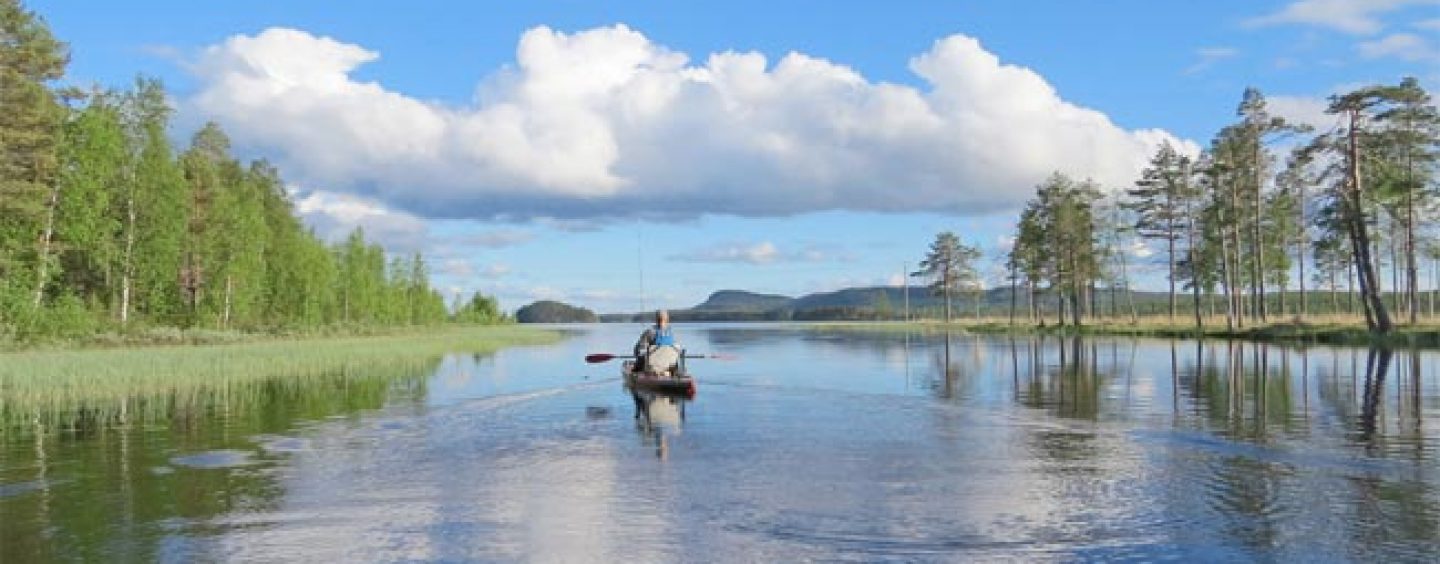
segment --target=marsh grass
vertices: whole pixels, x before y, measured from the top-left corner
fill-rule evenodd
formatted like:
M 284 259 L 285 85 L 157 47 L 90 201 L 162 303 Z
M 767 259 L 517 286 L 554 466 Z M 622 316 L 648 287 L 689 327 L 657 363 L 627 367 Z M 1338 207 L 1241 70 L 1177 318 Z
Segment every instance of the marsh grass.
M 0 432 L 19 423 L 41 427 L 99 421 L 167 416 L 179 410 L 202 409 L 217 405 L 232 408 L 255 384 L 302 385 L 306 379 L 361 377 L 389 371 L 403 371 L 447 353 L 489 353 L 502 347 L 553 342 L 559 333 L 510 325 L 487 327 L 447 328 L 428 333 L 391 336 L 257 341 L 226 345 L 157 346 L 133 348 L 28 351 L 0 353 Z

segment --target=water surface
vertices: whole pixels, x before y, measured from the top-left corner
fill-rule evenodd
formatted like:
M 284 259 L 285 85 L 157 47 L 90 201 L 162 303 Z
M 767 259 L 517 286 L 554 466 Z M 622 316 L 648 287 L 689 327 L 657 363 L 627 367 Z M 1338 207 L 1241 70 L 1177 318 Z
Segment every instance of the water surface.
M 735 361 L 691 361 L 701 384 L 694 402 L 648 397 L 642 405 L 621 389 L 616 365 L 584 365 L 584 353 L 627 350 L 639 326 L 587 326 L 557 345 L 509 349 L 490 356 L 455 354 L 394 373 L 333 376 L 300 387 L 274 384 L 225 393 L 196 409 L 144 420 L 95 422 L 78 415 L 65 430 L 41 432 L 16 424 L 0 433 L 0 562 L 59 560 L 392 561 L 396 560 L 689 561 L 1103 559 L 1428 561 L 1440 552 L 1440 410 L 1440 354 L 1421 352 L 1161 340 L 1021 338 L 820 331 L 777 325 L 680 325 L 678 334 L 692 351 L 733 354 Z

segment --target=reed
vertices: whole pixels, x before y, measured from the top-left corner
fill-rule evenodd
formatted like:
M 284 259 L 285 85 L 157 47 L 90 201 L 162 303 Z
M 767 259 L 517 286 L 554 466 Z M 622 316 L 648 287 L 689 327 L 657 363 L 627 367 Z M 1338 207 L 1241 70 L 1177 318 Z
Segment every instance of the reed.
M 330 378 L 403 369 L 448 353 L 489 353 L 504 347 L 553 342 L 559 333 L 511 325 L 482 327 L 448 328 L 428 334 L 390 336 L 260 341 L 229 345 L 165 346 L 108 349 L 46 350 L 0 353 L 0 431 L 20 421 L 38 425 L 89 418 L 110 419 L 170 410 L 177 405 L 202 405 L 217 396 L 240 393 L 245 387 L 259 383 L 314 378 Z

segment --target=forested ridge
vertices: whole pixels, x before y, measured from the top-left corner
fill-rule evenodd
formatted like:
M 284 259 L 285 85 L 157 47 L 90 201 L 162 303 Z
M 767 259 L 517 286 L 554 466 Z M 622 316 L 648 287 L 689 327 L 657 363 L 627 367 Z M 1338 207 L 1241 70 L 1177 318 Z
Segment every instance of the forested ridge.
M 450 309 L 430 283 L 427 263 L 421 255 L 392 256 L 357 230 L 341 243 L 328 244 L 303 224 L 275 167 L 263 160 L 242 163 L 232 156 L 229 141 L 219 126 L 211 122 L 193 134 L 187 147 L 172 147 L 169 136 L 172 109 L 160 82 L 142 77 L 125 90 L 81 89 L 61 85 L 68 59 L 65 45 L 54 37 L 41 19 L 14 0 L 0 1 L 0 219 L 0 341 L 79 337 L 104 332 L 134 333 L 159 327 L 247 331 L 303 330 L 331 327 L 379 327 L 459 321 L 481 323 L 503 319 L 494 299 L 478 294 Z

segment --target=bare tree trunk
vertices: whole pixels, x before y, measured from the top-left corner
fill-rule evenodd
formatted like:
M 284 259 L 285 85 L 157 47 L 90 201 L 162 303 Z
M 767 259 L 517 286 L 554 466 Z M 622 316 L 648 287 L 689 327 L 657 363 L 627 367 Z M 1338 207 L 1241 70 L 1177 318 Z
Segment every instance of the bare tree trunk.
M 233 279 L 228 273 L 225 280 L 225 291 L 221 324 L 221 329 L 228 329 L 231 316 L 231 307 L 233 291 Z
M 1231 204 L 1230 210 L 1237 216 L 1232 218 L 1227 229 L 1230 239 L 1230 259 L 1232 263 L 1229 269 L 1229 276 L 1228 293 L 1232 304 L 1229 306 L 1233 313 L 1234 323 L 1234 328 L 1243 328 L 1245 316 L 1242 300 L 1242 290 L 1239 286 L 1239 273 L 1241 266 L 1239 229 L 1240 231 L 1239 219 L 1242 214 L 1238 198 L 1239 186 L 1231 186 L 1229 193 Z
M 1303 180 L 1298 183 L 1297 216 L 1297 228 L 1296 259 L 1299 271 L 1299 287 L 1300 293 L 1298 314 L 1303 319 L 1308 313 L 1308 302 L 1305 272 L 1305 250 L 1308 246 L 1308 233 L 1305 210 L 1306 200 L 1305 182 Z
M 1132 320 L 1138 322 L 1138 311 L 1135 304 L 1133 291 L 1129 283 L 1128 270 L 1128 261 L 1126 254 L 1123 250 L 1117 254 L 1120 260 L 1122 282 L 1125 288 L 1126 297 Z
M 1389 314 L 1377 291 L 1377 277 L 1369 248 L 1370 242 L 1363 209 L 1363 187 L 1361 183 L 1358 135 L 1359 109 L 1351 109 L 1347 135 L 1349 144 L 1348 153 L 1350 204 L 1348 211 L 1358 272 L 1361 282 L 1361 289 L 1369 310 L 1366 318 L 1373 316 L 1370 320 L 1370 330 L 1383 334 L 1390 332 L 1392 326 Z
M 46 219 L 44 229 L 37 244 L 39 259 L 37 267 L 37 275 L 32 304 L 32 308 L 38 308 L 42 303 L 47 283 L 49 265 L 53 239 L 55 217 L 59 202 L 61 183 L 57 181 L 53 183 L 46 205 Z
M 1262 323 L 1267 321 L 1264 255 L 1264 246 L 1262 221 L 1263 213 L 1263 182 L 1264 170 L 1262 141 L 1260 132 L 1256 132 L 1254 142 L 1254 220 L 1252 232 L 1254 253 L 1253 264 L 1254 276 L 1252 297 L 1255 301 L 1253 305 L 1256 317 Z
M 124 255 L 122 269 L 121 298 L 120 302 L 119 319 L 120 325 L 125 326 L 128 322 L 133 282 L 134 260 L 134 247 L 137 215 L 135 205 L 134 189 L 132 185 L 128 194 L 126 206 L 126 229 Z
M 1230 258 L 1229 227 L 1221 227 L 1226 231 L 1221 233 L 1221 261 L 1222 271 L 1221 280 L 1222 290 L 1225 295 L 1226 306 L 1225 310 L 1227 330 L 1234 331 L 1237 326 L 1237 314 L 1233 283 L 1232 279 L 1233 275 Z
M 1018 298 L 1018 278 L 1012 267 L 1011 274 L 1010 303 L 1009 316 L 1009 324 L 1014 326 L 1015 320 Z

